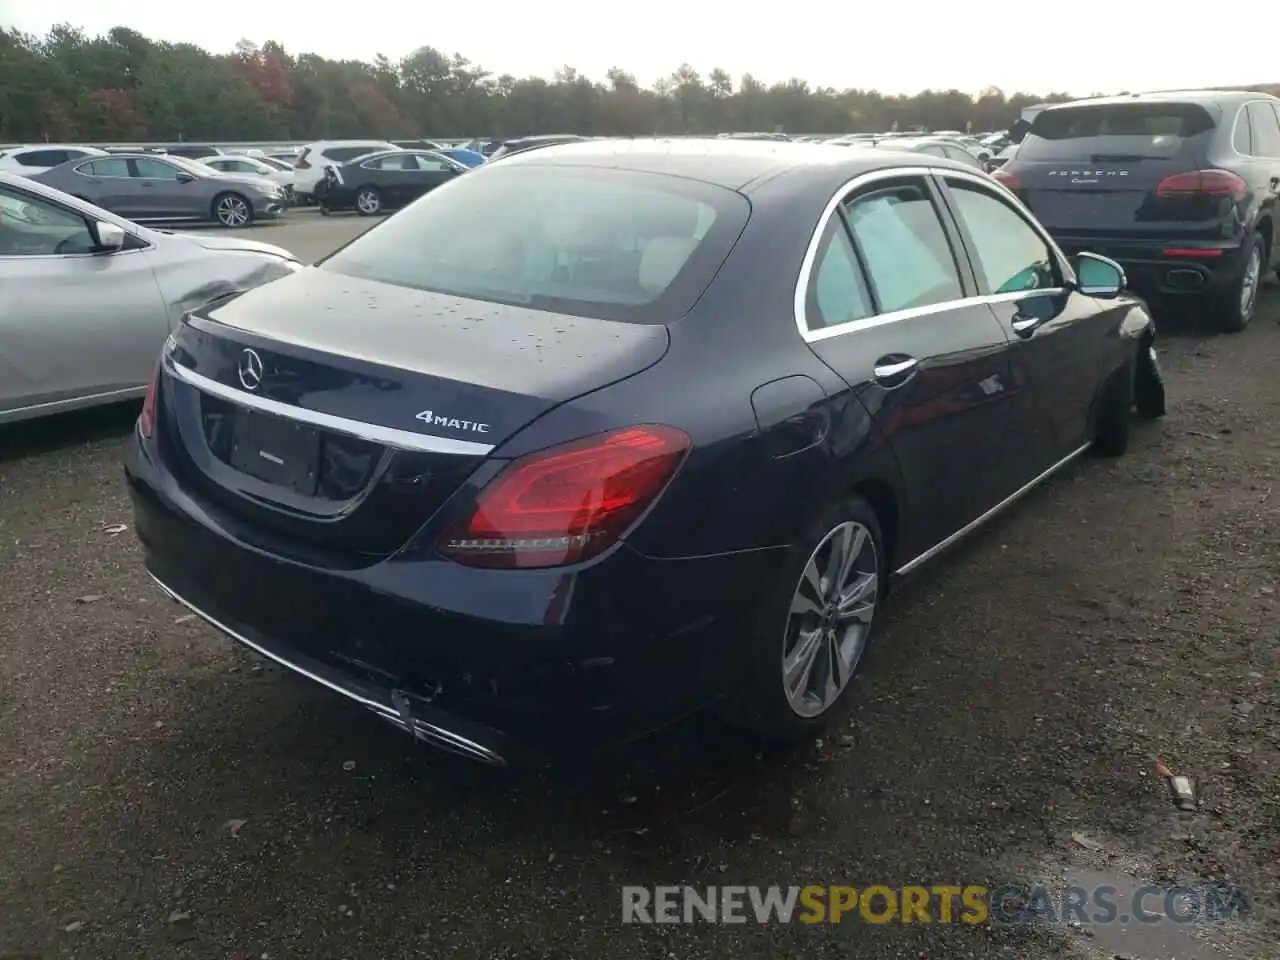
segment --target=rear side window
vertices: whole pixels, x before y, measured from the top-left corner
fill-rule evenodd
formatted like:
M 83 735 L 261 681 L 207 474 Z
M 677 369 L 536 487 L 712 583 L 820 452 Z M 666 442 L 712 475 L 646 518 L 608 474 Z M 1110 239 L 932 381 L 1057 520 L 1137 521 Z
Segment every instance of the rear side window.
M 875 313 L 864 275 L 841 218 L 837 216 L 830 219 L 818 253 L 808 296 L 807 318 L 810 329 L 829 327 L 869 317 Z
M 87 176 L 113 178 L 128 178 L 130 174 L 128 160 L 123 158 L 100 158 L 81 164 L 75 168 L 76 172 Z
M 1044 111 L 1037 115 L 1018 150 L 1017 160 L 1058 162 L 1063 161 L 1103 162 L 1109 159 L 1162 159 L 1175 157 L 1192 141 L 1205 137 L 1216 128 L 1216 120 L 1206 108 L 1197 104 L 1134 102 L 1057 108 Z
M 1242 109 L 1238 115 L 1233 135 L 1233 147 L 1239 154 L 1248 155 L 1253 153 L 1251 127 L 1248 109 Z
M 715 185 L 662 175 L 616 170 L 506 165 L 458 177 L 321 262 L 323 270 L 463 297 L 598 318 L 642 323 L 673 321 L 689 311 L 727 257 L 749 217 L 749 203 L 740 194 Z
M 882 312 L 892 312 L 960 299 L 964 296 L 956 262 L 937 212 L 923 184 L 907 183 L 857 197 L 845 205 L 850 228 L 864 257 L 869 277 Z
M 1252 142 L 1251 155 L 1270 158 L 1280 158 L 1280 125 L 1277 121 L 1276 114 L 1269 102 L 1253 102 L 1248 105 L 1247 112 L 1250 122 Z

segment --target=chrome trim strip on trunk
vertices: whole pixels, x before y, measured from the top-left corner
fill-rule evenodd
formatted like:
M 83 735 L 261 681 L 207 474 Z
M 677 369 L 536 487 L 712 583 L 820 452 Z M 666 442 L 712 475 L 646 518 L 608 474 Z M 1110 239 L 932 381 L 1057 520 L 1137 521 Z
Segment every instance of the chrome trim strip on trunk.
M 410 716 L 407 721 L 391 703 L 384 703 L 318 674 L 248 639 L 204 611 L 174 591 L 148 569 L 146 574 L 168 596 L 229 637 L 274 662 L 300 675 L 350 699 L 419 739 L 446 750 L 492 766 L 502 767 L 508 765 L 503 757 L 487 747 L 443 727 Z
M 968 535 L 1091 448 L 1092 442 L 1083 445 L 974 520 L 931 548 L 894 571 L 895 576 L 905 575 L 942 552 L 955 543 Z
M 424 434 L 371 424 L 304 408 L 248 393 L 213 380 L 177 363 L 170 355 L 164 358 L 165 369 L 176 378 L 203 392 L 240 406 L 305 423 L 315 427 L 343 434 L 398 449 L 456 455 L 487 456 L 495 445 Z

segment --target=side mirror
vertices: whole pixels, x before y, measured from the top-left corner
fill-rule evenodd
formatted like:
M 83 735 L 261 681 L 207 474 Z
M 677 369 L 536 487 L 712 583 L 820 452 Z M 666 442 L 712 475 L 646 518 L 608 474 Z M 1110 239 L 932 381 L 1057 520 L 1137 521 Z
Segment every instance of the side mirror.
M 120 250 L 124 245 L 127 232 L 120 226 L 104 221 L 91 221 L 91 227 L 97 251 L 102 252 L 112 252 Z
M 193 182 L 196 178 L 192 175 L 184 172 L 177 173 L 175 178 L 177 182 L 185 184 Z
M 1081 294 L 1101 299 L 1113 299 L 1122 293 L 1127 283 L 1127 279 L 1123 268 L 1114 261 L 1102 256 L 1086 252 L 1077 255 L 1073 264 L 1076 274 L 1076 288 Z

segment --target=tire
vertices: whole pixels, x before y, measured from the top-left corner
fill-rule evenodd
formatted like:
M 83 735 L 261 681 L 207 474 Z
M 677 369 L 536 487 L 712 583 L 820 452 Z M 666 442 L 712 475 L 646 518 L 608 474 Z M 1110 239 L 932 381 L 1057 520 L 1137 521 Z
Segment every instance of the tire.
M 1139 344 L 1137 356 L 1135 360 L 1134 395 L 1136 414 L 1140 419 L 1156 419 L 1164 416 L 1166 412 L 1166 392 L 1163 378 L 1153 346 L 1144 338 Z
M 863 662 L 876 626 L 876 615 L 885 592 L 887 560 L 877 515 L 865 501 L 855 497 L 832 504 L 813 519 L 789 551 L 777 583 L 745 629 L 743 653 L 746 659 L 742 681 L 720 706 L 721 716 L 731 723 L 769 741 L 794 742 L 819 733 L 842 701 Z M 835 548 L 852 544 L 857 550 L 841 591 L 819 574 Z M 840 628 L 833 598 L 841 592 L 852 614 Z M 791 673 L 796 680 L 789 695 L 786 678 L 788 663 L 810 664 Z M 827 600 L 818 607 L 813 587 L 827 590 Z M 842 652 L 838 667 L 830 655 L 837 647 Z M 813 656 L 803 657 L 804 650 L 812 650 Z M 806 645 L 804 635 L 815 638 Z M 801 605 L 814 608 L 800 612 Z
M 1131 360 L 1113 374 L 1104 385 L 1096 417 L 1093 449 L 1097 454 L 1107 457 L 1120 457 L 1126 452 L 1131 430 L 1131 422 L 1135 399 L 1135 363 Z
M 1234 333 L 1242 331 L 1251 321 L 1256 310 L 1258 294 L 1265 267 L 1265 243 L 1260 235 L 1255 234 L 1247 247 L 1240 277 L 1226 290 L 1211 297 L 1209 304 L 1209 313 L 1214 326 L 1222 332 Z
M 215 197 L 212 206 L 213 217 L 222 226 L 228 228 L 240 228 L 249 226 L 253 220 L 253 208 L 247 199 L 240 194 L 232 192 L 225 192 Z
M 355 196 L 355 206 L 360 216 L 371 216 L 380 214 L 383 210 L 383 202 L 379 191 L 375 187 L 368 186 L 357 189 Z

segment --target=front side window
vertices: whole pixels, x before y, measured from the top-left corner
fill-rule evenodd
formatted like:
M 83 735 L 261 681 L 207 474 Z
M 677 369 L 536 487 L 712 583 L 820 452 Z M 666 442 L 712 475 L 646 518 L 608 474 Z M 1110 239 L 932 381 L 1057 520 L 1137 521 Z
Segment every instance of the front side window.
M 323 270 L 457 296 L 597 318 L 639 322 L 672 322 L 688 312 L 719 269 L 746 223 L 750 207 L 744 196 L 722 187 L 665 175 L 622 171 L 516 165 L 454 179 L 320 263 Z
M 810 283 L 807 313 L 810 330 L 834 326 L 870 317 L 875 313 L 865 277 L 840 216 L 833 216 L 829 221 L 817 253 Z
M 19 192 L 0 184 L 0 256 L 43 256 L 88 253 L 93 250 L 94 242 L 87 223 L 82 217 L 42 198 Z
M 410 158 L 416 162 L 416 169 L 428 172 L 448 172 L 454 169 L 452 165 L 443 159 L 426 155 L 414 155 Z
M 878 188 L 847 201 L 845 206 L 851 230 L 864 257 L 869 278 L 882 312 L 912 309 L 963 298 L 964 294 L 955 259 L 938 214 L 923 182 L 912 179 L 896 185 Z
M 992 193 L 966 181 L 948 178 L 947 182 L 957 215 L 969 234 L 980 275 L 979 280 L 983 293 L 1000 294 L 1061 287 L 1054 255 L 1047 244 L 1019 213 Z

